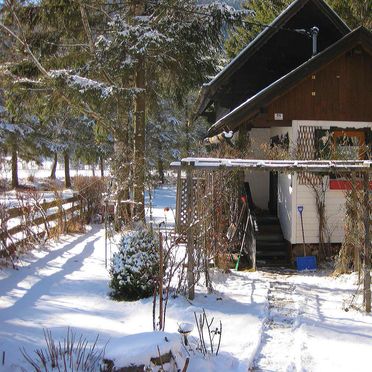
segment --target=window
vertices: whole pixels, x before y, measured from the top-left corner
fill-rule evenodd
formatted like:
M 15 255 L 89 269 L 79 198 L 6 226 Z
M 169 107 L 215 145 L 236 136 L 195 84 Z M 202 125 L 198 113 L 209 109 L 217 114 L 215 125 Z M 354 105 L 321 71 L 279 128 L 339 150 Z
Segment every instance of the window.
M 370 153 L 368 145 L 369 145 L 371 136 L 371 128 L 359 129 L 352 129 L 332 128 L 329 130 L 320 129 L 315 132 L 317 151 L 317 158 L 322 159 L 353 160 L 360 160 L 367 159 Z M 330 189 L 346 190 L 350 188 L 350 181 L 348 181 L 343 177 L 332 174 L 330 176 Z
M 343 160 L 359 160 L 365 159 L 366 155 L 366 136 L 364 131 L 354 130 L 336 130 L 332 132 L 334 152 L 337 157 Z

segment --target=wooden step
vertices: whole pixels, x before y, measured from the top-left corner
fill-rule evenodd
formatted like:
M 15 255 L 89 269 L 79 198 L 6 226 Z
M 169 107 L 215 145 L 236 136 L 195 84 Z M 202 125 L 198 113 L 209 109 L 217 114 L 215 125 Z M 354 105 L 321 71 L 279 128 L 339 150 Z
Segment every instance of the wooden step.
M 259 268 L 269 267 L 271 268 L 275 267 L 277 268 L 281 267 L 282 268 L 286 268 L 290 267 L 290 264 L 288 260 L 279 259 L 275 260 L 269 260 L 261 259 L 257 259 L 256 262 L 256 266 Z
M 281 226 L 278 224 L 275 224 L 271 225 L 258 225 L 257 230 L 258 230 L 257 233 L 265 234 L 276 233 L 282 234 Z
M 263 225 L 267 225 L 280 224 L 278 217 L 269 215 L 264 215 L 266 216 L 257 216 L 256 218 L 257 224 L 258 226 Z
M 262 258 L 272 259 L 277 258 L 287 258 L 287 256 L 288 256 L 286 251 L 277 251 L 262 250 L 258 251 L 257 250 L 256 255 L 257 259 Z
M 282 239 L 281 241 L 257 241 L 256 244 L 257 250 L 265 250 L 263 249 L 270 250 L 283 250 L 287 251 L 287 243 L 286 241 Z
M 284 241 L 283 236 L 281 232 L 273 233 L 262 233 L 258 232 L 256 235 L 256 241 L 259 242 L 268 242 L 266 241 L 273 242 L 282 242 Z

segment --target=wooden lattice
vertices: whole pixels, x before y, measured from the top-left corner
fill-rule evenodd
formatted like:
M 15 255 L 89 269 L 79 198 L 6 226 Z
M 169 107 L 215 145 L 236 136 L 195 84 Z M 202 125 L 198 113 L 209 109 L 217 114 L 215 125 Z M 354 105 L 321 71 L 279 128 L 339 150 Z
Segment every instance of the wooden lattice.
M 188 206 L 187 201 L 187 185 L 186 178 L 182 178 L 178 180 L 177 189 L 177 194 L 176 217 L 176 229 L 177 233 L 183 233 L 188 226 L 187 215 L 187 210 Z M 205 180 L 200 178 L 193 178 L 193 200 L 192 204 L 193 218 L 193 222 L 201 219 L 202 212 L 198 200 L 201 196 L 205 194 Z
M 316 157 L 316 146 L 315 131 L 321 127 L 309 126 L 300 126 L 298 132 L 297 146 L 298 148 L 298 158 L 302 160 L 314 160 Z M 303 172 L 298 175 L 299 184 L 304 185 L 308 185 L 309 183 L 316 184 L 320 184 L 322 178 L 313 173 Z

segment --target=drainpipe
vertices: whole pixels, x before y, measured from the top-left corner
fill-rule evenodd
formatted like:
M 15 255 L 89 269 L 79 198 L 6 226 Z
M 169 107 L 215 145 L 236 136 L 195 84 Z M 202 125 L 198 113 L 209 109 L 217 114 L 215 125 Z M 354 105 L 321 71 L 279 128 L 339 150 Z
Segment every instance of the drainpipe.
M 312 27 L 310 31 L 312 38 L 313 53 L 312 56 L 315 56 L 318 52 L 318 37 L 319 31 L 320 31 L 318 27 L 314 26 L 315 27 Z

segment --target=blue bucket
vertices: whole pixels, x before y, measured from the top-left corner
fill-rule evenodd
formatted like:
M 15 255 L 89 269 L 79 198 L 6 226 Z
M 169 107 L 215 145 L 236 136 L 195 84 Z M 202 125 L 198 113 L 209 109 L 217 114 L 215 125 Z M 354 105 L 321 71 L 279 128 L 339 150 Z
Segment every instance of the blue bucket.
M 306 256 L 302 257 L 297 257 L 296 259 L 297 269 L 298 271 L 311 270 L 316 270 L 317 268 L 316 257 L 314 256 Z

